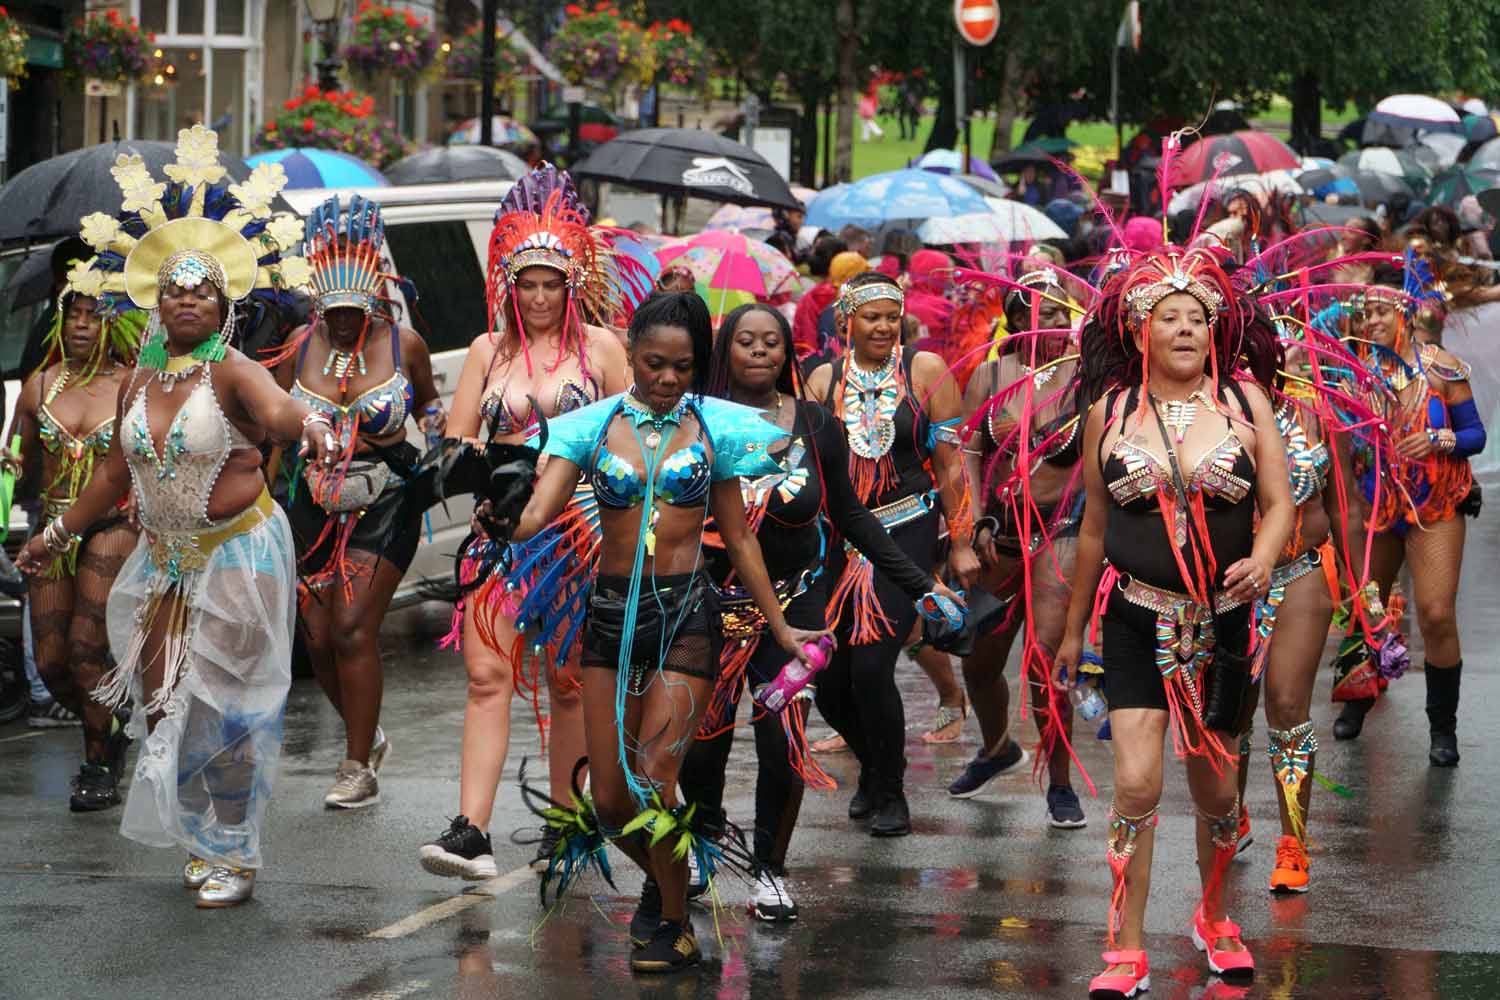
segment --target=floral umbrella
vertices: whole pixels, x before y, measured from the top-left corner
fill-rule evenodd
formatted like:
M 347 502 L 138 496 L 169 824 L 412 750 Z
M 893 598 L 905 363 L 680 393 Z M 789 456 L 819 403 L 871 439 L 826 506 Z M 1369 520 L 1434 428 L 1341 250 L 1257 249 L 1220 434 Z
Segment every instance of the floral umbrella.
M 759 206 L 743 206 L 732 204 L 725 204 L 712 215 L 704 227 L 706 231 L 726 231 L 733 232 L 756 231 L 769 234 L 776 228 L 771 209 Z
M 721 231 L 709 231 L 665 245 L 656 251 L 656 256 L 663 266 L 672 265 L 684 267 L 691 272 L 714 313 L 716 322 L 731 308 L 746 301 L 765 301 L 774 296 L 794 289 L 797 276 L 794 266 L 783 255 L 768 245 L 736 233 Z
M 492 119 L 492 143 L 498 146 L 528 146 L 538 144 L 538 140 L 534 132 L 525 125 L 508 116 L 494 115 Z M 464 121 L 451 132 L 446 142 L 450 145 L 478 144 L 481 136 L 480 120 L 475 117 Z

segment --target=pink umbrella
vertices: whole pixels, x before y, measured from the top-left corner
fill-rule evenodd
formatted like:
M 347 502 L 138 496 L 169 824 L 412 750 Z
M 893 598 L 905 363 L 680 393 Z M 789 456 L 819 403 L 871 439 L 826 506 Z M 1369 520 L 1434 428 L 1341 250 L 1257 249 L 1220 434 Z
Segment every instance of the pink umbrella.
M 691 272 L 719 318 L 734 302 L 751 300 L 764 301 L 796 287 L 797 271 L 786 257 L 768 245 L 736 233 L 721 231 L 707 231 L 669 244 L 656 250 L 657 259 L 664 265 L 683 266 Z

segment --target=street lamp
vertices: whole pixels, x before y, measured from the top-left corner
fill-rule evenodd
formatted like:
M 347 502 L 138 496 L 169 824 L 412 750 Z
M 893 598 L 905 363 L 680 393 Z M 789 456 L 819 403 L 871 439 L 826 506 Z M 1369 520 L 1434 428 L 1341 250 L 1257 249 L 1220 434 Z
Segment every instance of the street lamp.
M 337 90 L 339 86 L 338 73 L 341 66 L 337 53 L 342 0 L 306 0 L 310 18 L 317 26 L 323 57 L 316 62 L 319 88 L 325 91 Z

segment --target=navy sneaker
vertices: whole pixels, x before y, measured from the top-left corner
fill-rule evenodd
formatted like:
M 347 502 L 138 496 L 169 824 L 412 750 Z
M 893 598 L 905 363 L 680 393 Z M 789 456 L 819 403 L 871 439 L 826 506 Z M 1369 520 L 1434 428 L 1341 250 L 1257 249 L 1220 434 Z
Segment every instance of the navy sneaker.
M 1085 827 L 1087 823 L 1085 815 L 1081 808 L 1079 798 L 1071 786 L 1053 784 L 1049 786 L 1046 796 L 1048 818 L 1052 827 L 1063 829 L 1073 829 Z
M 977 795 L 993 778 L 1019 768 L 1027 762 L 1029 755 L 1015 740 L 1009 740 L 1005 749 L 993 758 L 985 758 L 982 752 L 969 762 L 961 773 L 950 785 L 948 791 L 951 797 L 965 799 Z

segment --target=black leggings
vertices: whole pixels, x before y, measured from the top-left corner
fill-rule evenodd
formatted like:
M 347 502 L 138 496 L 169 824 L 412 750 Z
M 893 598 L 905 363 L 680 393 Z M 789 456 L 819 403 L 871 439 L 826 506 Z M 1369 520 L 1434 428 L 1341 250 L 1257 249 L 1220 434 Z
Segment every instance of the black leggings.
M 852 614 L 846 602 L 837 632 L 838 644 L 829 665 L 819 677 L 816 704 L 820 712 L 848 744 L 862 766 L 862 785 L 876 792 L 902 792 L 906 762 L 904 706 L 895 679 L 895 665 L 918 615 L 913 599 L 876 570 L 875 581 L 877 599 L 891 627 L 891 635 L 875 643 L 851 647 Z M 938 549 L 938 514 L 932 511 L 921 518 L 891 530 L 890 535 L 897 545 L 919 568 L 930 571 L 936 564 Z M 841 557 L 830 568 L 830 578 L 836 580 L 843 569 Z
M 755 800 L 754 857 L 775 871 L 783 872 L 788 847 L 799 812 L 805 787 L 791 766 L 783 722 L 777 713 L 763 712 L 753 720 L 758 766 Z M 734 723 L 740 703 L 736 701 L 723 722 L 726 730 L 709 740 L 694 740 L 684 759 L 678 778 L 684 801 L 694 803 L 711 816 L 722 815 L 726 768 L 734 740 Z M 789 603 L 783 614 L 793 627 L 814 630 L 823 629 L 827 591 L 822 578 Z M 790 656 L 772 637 L 763 633 L 745 671 L 750 690 L 774 680 Z M 807 701 L 799 699 L 785 710 L 807 712 Z

